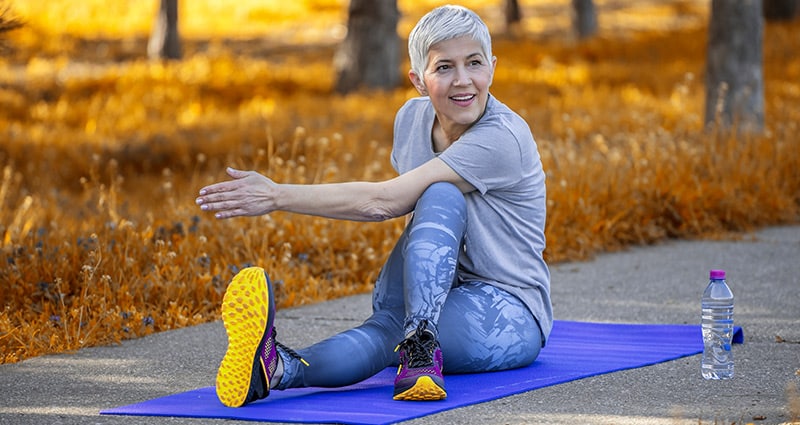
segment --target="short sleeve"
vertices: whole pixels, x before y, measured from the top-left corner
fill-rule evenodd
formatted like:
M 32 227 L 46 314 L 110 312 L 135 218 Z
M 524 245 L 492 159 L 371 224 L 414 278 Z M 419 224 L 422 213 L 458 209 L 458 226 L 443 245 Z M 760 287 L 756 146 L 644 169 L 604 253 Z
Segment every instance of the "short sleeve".
M 479 122 L 464 134 L 460 139 L 441 154 L 440 158 L 465 180 L 483 194 L 490 190 L 500 189 L 513 185 L 523 177 L 522 158 L 525 153 L 521 142 L 500 117 L 485 121 Z

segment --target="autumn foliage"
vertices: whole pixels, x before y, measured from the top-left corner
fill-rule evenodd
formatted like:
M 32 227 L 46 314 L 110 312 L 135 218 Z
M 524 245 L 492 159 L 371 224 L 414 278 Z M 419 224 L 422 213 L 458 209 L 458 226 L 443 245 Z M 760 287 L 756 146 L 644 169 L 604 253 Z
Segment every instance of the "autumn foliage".
M 345 96 L 334 94 L 331 63 L 344 21 L 345 1 L 287 1 L 294 9 L 271 10 L 268 2 L 241 1 L 225 12 L 212 9 L 213 2 L 189 2 L 182 16 L 185 60 L 178 62 L 150 62 L 145 59 L 146 34 L 157 2 L 98 1 L 70 2 L 27 2 L 16 7 L 26 27 L 6 34 L 9 50 L 0 61 L 0 338 L 0 362 L 14 362 L 27 357 L 97 345 L 219 319 L 218 306 L 228 280 L 241 268 L 254 264 L 266 268 L 275 282 L 279 307 L 289 307 L 368 291 L 402 226 L 402 220 L 364 224 L 279 213 L 264 217 L 218 221 L 193 204 L 199 187 L 223 179 L 226 165 L 259 170 L 279 182 L 307 183 L 389 178 L 393 112 L 414 93 L 409 84 L 390 92 L 362 92 Z M 767 131 L 762 135 L 737 137 L 703 127 L 706 3 L 681 1 L 609 10 L 600 7 L 600 36 L 578 44 L 568 31 L 568 2 L 530 1 L 522 27 L 509 34 L 502 30 L 499 2 L 473 1 L 464 3 L 479 10 L 496 31 L 494 48 L 499 63 L 491 91 L 530 122 L 542 155 L 548 185 L 547 258 L 550 262 L 587 259 L 596 253 L 673 238 L 718 237 L 764 225 L 799 221 L 800 215 L 800 159 L 797 136 L 800 117 L 800 23 L 771 24 L 766 27 L 764 50 Z M 401 34 L 435 2 L 401 2 Z

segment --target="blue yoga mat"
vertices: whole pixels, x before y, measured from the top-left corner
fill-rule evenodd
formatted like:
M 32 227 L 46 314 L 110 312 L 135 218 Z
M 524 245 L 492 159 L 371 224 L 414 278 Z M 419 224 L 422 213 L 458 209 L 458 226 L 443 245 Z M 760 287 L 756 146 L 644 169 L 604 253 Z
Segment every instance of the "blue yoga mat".
M 392 401 L 394 368 L 388 368 L 363 382 L 343 388 L 306 388 L 272 392 L 268 398 L 237 408 L 224 407 L 218 400 L 213 386 L 102 411 L 101 414 L 233 419 L 269 422 L 306 423 L 332 423 L 374 425 L 396 423 L 467 405 L 483 402 L 544 387 L 601 374 L 650 365 L 700 353 L 703 349 L 700 325 L 618 324 L 556 321 L 547 345 L 533 364 L 524 368 L 499 372 L 446 376 L 447 400 L 432 402 Z M 736 327 L 733 343 L 743 343 L 743 329 Z

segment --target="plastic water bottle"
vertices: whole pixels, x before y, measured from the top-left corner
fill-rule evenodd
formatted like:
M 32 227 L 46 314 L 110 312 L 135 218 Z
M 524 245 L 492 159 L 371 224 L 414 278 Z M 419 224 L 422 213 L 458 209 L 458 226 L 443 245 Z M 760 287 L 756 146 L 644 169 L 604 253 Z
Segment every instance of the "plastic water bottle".
M 702 376 L 706 379 L 731 379 L 734 374 L 734 361 L 731 348 L 733 333 L 733 318 L 734 296 L 726 281 L 724 270 L 710 270 L 710 281 L 702 296 L 702 331 L 704 346 L 701 368 Z

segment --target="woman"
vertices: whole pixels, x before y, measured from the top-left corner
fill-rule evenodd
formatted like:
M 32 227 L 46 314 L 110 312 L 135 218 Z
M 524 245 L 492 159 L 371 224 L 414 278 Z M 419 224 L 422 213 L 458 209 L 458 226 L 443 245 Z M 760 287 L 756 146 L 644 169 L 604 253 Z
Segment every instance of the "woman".
M 217 376 L 217 395 L 226 406 L 238 406 L 267 396 L 270 390 L 309 386 L 337 387 L 359 382 L 391 365 L 399 364 L 394 391 L 395 400 L 438 400 L 446 397 L 443 374 L 492 371 L 526 366 L 536 359 L 551 330 L 552 314 L 549 292 L 549 271 L 543 259 L 545 214 L 545 179 L 535 141 L 523 119 L 489 94 L 495 67 L 488 28 L 474 12 L 459 6 L 440 6 L 420 20 L 409 36 L 410 80 L 422 96 L 409 100 L 396 114 L 391 162 L 400 175 L 388 181 L 301 185 L 279 184 L 256 172 L 227 169 L 232 180 L 201 188 L 197 203 L 205 211 L 214 211 L 217 218 L 260 215 L 279 210 L 346 220 L 378 221 L 412 214 L 406 228 L 381 271 L 373 293 L 373 313 L 362 325 L 296 352 L 275 342 L 273 292 L 267 275 L 260 267 L 243 270 L 231 281 L 223 301 L 222 314 L 229 342 Z

